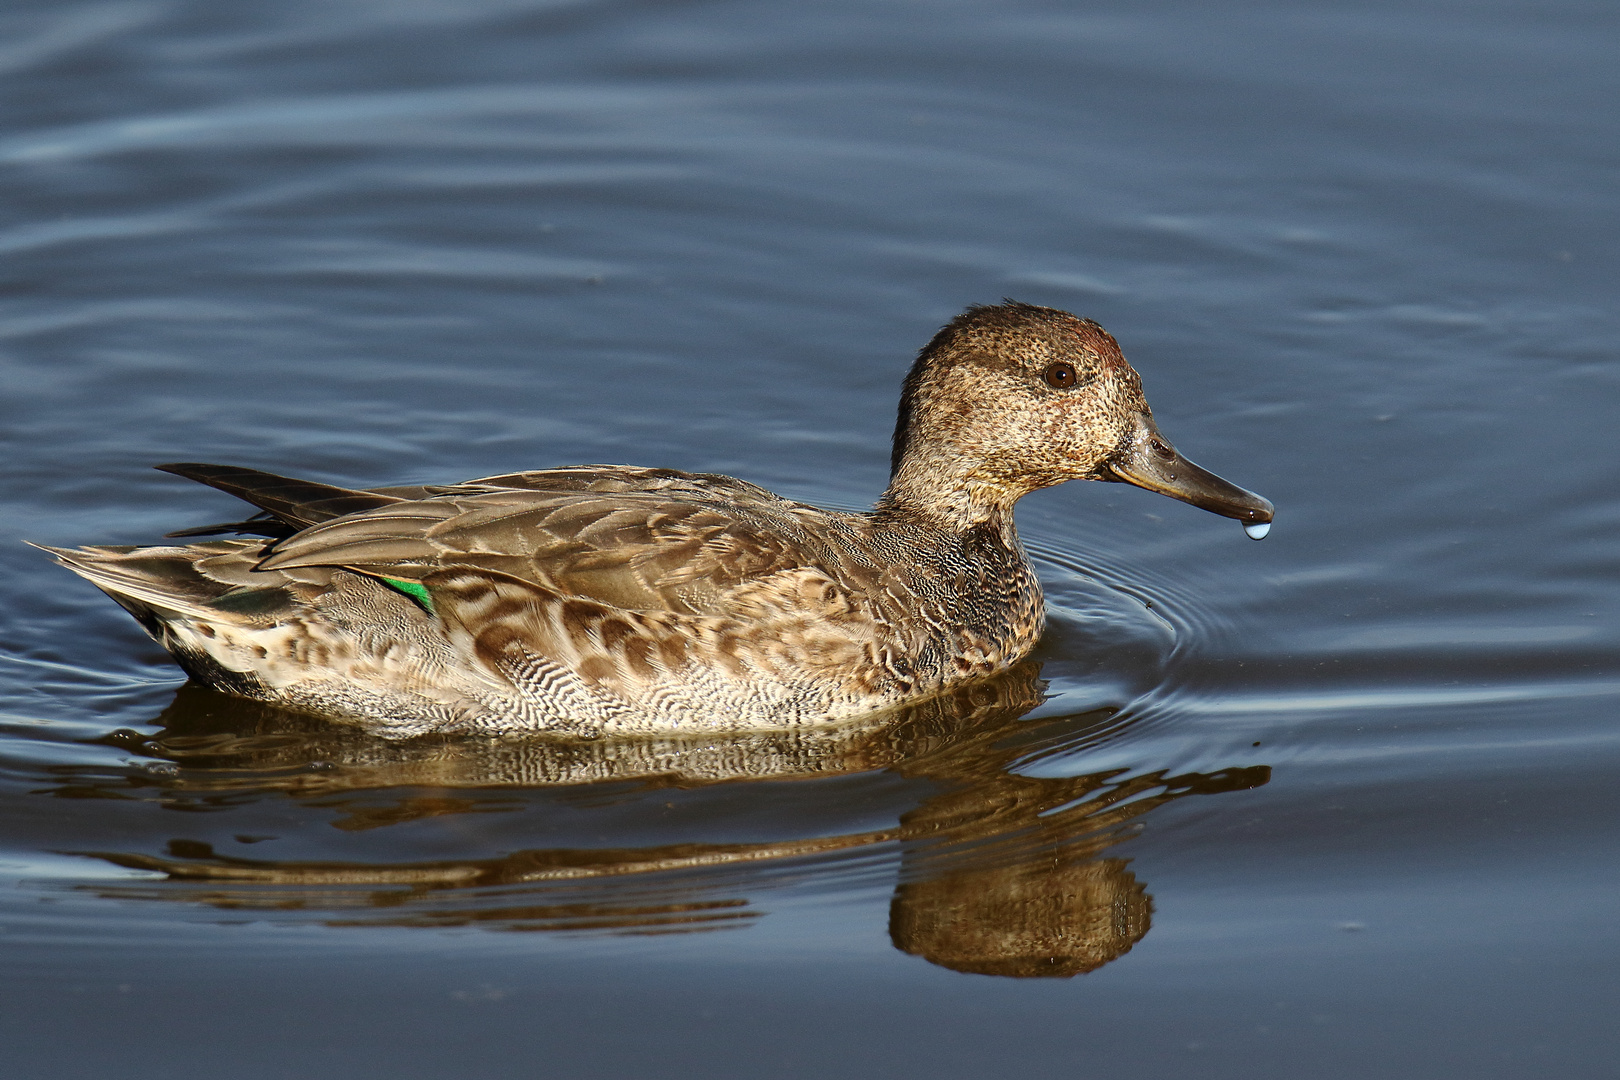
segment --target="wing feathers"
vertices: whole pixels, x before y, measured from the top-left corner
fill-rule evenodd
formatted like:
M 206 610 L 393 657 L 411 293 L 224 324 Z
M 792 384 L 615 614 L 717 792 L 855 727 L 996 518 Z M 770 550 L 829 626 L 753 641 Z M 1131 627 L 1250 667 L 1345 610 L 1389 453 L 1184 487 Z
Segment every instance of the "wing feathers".
M 433 561 L 440 549 L 427 537 L 430 529 L 457 514 L 455 503 L 426 501 L 414 503 L 399 503 L 314 526 L 275 546 L 272 553 L 258 565 L 261 570 L 277 570 L 305 566 L 377 565 L 402 562 Z
M 628 467 L 589 466 L 503 476 L 446 487 L 357 491 L 226 466 L 179 464 L 161 467 L 239 496 L 302 530 L 271 545 L 254 570 L 310 573 L 322 568 L 348 567 L 386 575 L 392 567 L 414 581 L 443 568 L 472 567 L 509 576 L 567 596 L 584 597 L 632 611 L 696 615 L 723 609 L 725 594 L 744 584 L 816 561 L 811 545 L 794 542 L 805 534 L 803 508 L 734 479 Z
M 398 497 L 381 493 L 356 490 L 286 477 L 247 468 L 196 463 L 170 463 L 155 467 L 160 470 L 200 482 L 240 498 L 286 522 L 302 527 L 361 511 L 401 501 Z

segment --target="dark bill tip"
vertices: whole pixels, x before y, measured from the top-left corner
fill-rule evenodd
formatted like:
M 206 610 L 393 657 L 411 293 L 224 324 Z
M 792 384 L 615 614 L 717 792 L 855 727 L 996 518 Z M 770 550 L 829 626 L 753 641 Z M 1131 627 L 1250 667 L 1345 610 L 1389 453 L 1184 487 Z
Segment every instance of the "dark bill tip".
M 1145 418 L 1137 437 L 1106 464 L 1114 478 L 1188 503 L 1210 512 L 1242 522 L 1249 535 L 1257 539 L 1263 537 L 1274 517 L 1274 504 L 1259 495 L 1237 486 L 1206 470 L 1180 455 L 1158 432 L 1151 419 Z

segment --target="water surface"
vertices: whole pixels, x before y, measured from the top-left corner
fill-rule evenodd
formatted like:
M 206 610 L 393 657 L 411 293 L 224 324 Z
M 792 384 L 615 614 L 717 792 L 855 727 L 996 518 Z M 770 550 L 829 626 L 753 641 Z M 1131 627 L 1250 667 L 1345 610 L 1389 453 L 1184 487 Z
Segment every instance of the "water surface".
M 1458 4 L 650 3 L 556 0 L 18 3 L 0 17 L 0 398 L 4 614 L 0 621 L 0 1028 L 12 1068 L 29 1077 L 1074 1075 L 1404 1077 L 1608 1076 L 1620 1048 L 1614 1027 L 1620 498 L 1609 431 L 1616 408 L 1616 16 L 1607 4 Z M 885 722 L 805 735 L 565 747 L 499 740 L 387 742 L 191 687 L 116 605 L 20 543 L 138 543 L 233 512 L 226 498 L 147 468 L 174 459 L 231 462 L 353 486 L 442 481 L 573 462 L 621 462 L 730 473 L 809 502 L 860 508 L 882 488 L 899 381 L 913 352 L 963 305 L 1008 295 L 1101 320 L 1140 370 L 1161 427 L 1192 458 L 1277 503 L 1278 526 L 1257 545 L 1230 522 L 1122 485 L 1073 484 L 1027 498 L 1018 523 L 1048 589 L 1052 629 L 1028 666 Z

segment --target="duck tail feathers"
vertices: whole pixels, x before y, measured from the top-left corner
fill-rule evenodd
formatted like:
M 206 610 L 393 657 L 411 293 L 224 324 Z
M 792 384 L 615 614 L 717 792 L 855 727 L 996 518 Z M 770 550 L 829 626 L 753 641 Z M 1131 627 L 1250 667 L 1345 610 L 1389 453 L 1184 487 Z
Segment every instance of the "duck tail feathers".
M 177 547 L 169 548 L 102 546 L 68 549 L 27 542 L 55 557 L 58 563 L 90 581 L 145 623 L 145 616 L 155 615 L 165 621 L 203 617 L 220 618 L 223 613 L 209 604 L 231 589 L 230 585 L 206 577 L 195 568 L 196 552 Z

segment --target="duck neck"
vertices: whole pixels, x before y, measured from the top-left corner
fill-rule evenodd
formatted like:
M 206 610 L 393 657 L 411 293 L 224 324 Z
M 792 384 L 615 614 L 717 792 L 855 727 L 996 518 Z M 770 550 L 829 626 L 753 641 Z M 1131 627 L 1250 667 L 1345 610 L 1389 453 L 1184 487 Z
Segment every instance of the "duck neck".
M 936 472 L 925 463 L 907 457 L 901 461 L 875 508 L 879 517 L 912 521 L 955 534 L 963 534 L 974 530 L 996 533 L 1010 550 L 1018 550 L 1019 544 L 1014 523 L 1013 505 L 1024 492 L 1011 490 L 1004 485 L 973 475 L 947 475 Z

